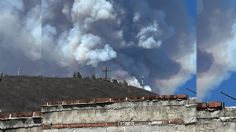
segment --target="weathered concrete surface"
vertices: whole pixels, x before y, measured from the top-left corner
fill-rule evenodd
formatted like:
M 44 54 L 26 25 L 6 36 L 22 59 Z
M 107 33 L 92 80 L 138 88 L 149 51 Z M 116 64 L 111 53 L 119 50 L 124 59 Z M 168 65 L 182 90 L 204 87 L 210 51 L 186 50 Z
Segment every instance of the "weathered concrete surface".
M 20 112 L 18 113 L 0 113 L 0 132 L 2 131 L 5 132 L 40 132 L 42 131 L 41 124 L 41 112 Z
M 81 123 L 87 123 L 110 122 L 133 121 L 157 121 L 162 120 L 179 119 L 183 120 L 184 124 L 190 124 L 196 121 L 196 110 L 194 105 L 189 105 L 184 101 L 163 101 L 157 102 L 151 101 L 149 102 L 129 102 L 117 103 L 102 107 L 90 108 L 89 107 L 85 108 L 76 108 L 64 109 L 58 108 L 59 110 L 52 112 L 45 112 L 43 115 L 43 124 L 60 124 Z
M 61 101 L 56 101 L 48 102 L 42 106 L 41 112 L 35 112 L 27 113 L 27 112 L 8 114 L 0 114 L 0 132 L 75 132 L 236 132 L 236 107 L 226 107 L 224 108 L 221 102 L 198 103 L 194 97 L 189 99 L 182 95 L 180 96 L 175 96 L 169 95 L 167 96 L 137 97 L 129 97 L 117 99 L 107 98 Z
M 131 101 L 113 102 L 98 103 L 94 105 L 90 102 L 88 106 L 83 104 L 79 105 L 66 105 L 62 102 L 55 105 L 50 104 L 42 107 L 42 120 L 43 128 L 45 132 L 71 132 L 75 131 L 84 132 L 137 132 L 175 132 L 181 132 L 185 131 L 192 132 L 196 131 L 195 124 L 197 120 L 196 115 L 196 99 L 194 98 L 188 100 L 186 99 L 178 99 L 170 97 L 172 99 L 164 99 L 166 100 L 159 99 Z
M 195 125 L 191 125 L 187 126 L 183 125 L 166 125 L 162 126 L 123 126 L 117 127 L 99 128 L 89 128 L 71 129 L 58 129 L 48 130 L 44 130 L 44 132 L 197 132 L 195 128 Z
M 197 128 L 197 132 L 236 132 L 236 123 L 234 122 L 222 122 L 219 120 L 214 119 L 212 120 L 200 119 L 199 121 L 198 119 Z
M 31 128 L 22 128 L 12 129 L 6 130 L 3 132 L 42 132 L 44 131 L 40 128 L 42 127 L 33 127 Z M 1 132 L 1 129 L 0 131 Z
M 21 127 L 28 128 L 37 126 L 41 126 L 41 124 L 38 124 L 34 123 L 33 119 L 32 118 L 26 119 L 27 118 L 23 119 L 16 119 L 0 121 L 0 129 L 15 128 L 23 128 Z
M 198 117 L 197 124 L 197 131 L 202 132 L 236 132 L 236 107 L 226 107 L 226 108 L 222 110 L 212 111 L 198 111 L 197 114 L 197 119 Z

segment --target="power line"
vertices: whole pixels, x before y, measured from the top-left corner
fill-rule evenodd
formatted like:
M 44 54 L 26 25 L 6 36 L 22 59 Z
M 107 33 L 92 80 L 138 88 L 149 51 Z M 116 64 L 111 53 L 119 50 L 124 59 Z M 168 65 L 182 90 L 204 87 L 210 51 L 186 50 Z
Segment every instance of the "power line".
M 187 90 L 195 94 L 196 96 L 197 93 L 193 90 L 189 88 L 184 88 Z
M 221 94 L 230 98 L 234 100 L 236 100 L 236 98 L 229 95 L 223 92 L 220 92 Z

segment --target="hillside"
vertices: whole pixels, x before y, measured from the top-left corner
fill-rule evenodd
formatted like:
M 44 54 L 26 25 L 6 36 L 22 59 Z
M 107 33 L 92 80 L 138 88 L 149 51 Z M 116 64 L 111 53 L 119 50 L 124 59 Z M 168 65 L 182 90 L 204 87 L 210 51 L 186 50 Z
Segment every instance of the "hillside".
M 8 111 L 6 112 L 29 111 L 36 111 L 40 110 L 40 105 L 47 100 L 64 100 L 73 99 L 88 98 L 111 97 L 139 96 L 155 95 L 154 93 L 138 88 L 134 87 L 107 81 L 101 79 L 79 78 L 58 78 L 42 77 L 20 76 L 4 76 L 0 84 L 0 110 L 3 112 Z

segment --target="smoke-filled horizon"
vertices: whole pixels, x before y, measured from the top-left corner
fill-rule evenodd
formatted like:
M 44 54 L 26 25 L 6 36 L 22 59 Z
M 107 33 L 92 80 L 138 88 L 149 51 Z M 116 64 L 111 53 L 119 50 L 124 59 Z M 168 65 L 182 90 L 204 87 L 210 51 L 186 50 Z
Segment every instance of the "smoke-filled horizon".
M 211 96 L 211 91 L 214 92 L 223 81 L 230 79 L 232 73 L 235 73 L 236 69 L 236 62 L 235 60 L 236 54 L 236 0 L 225 0 L 224 1 L 218 0 L 214 0 L 214 2 L 205 0 L 198 0 L 198 16 L 197 23 L 197 74 L 198 72 L 197 79 L 197 95 L 199 99 L 203 99 L 207 96 Z M 223 90 L 228 90 L 226 86 Z
M 140 87 L 141 78 L 144 77 L 145 88 L 163 94 L 173 94 L 176 89 L 193 77 L 196 73 L 196 43 L 194 19 L 189 10 L 186 4 L 187 0 L 172 1 L 168 0 L 100 0 L 19 0 L 12 1 L 6 0 L 1 0 L 0 3 L 0 22 L 2 26 L 0 26 L 0 61 L 3 62 L 0 66 L 0 71 L 11 74 L 17 74 L 19 67 L 22 74 L 52 76 L 71 76 L 74 71 L 80 71 L 84 76 L 94 74 L 97 76 L 103 76 L 102 69 L 107 66 L 111 71 L 109 76 L 119 80 L 126 80 L 132 85 Z

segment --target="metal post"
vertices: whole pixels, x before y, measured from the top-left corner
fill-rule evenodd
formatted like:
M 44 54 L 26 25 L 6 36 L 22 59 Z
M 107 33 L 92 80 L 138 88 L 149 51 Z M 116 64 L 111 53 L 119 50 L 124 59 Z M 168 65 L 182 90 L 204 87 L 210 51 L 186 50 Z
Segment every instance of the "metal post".
M 105 75 L 105 80 L 109 79 L 108 78 L 108 72 L 110 72 L 110 70 L 106 67 L 104 71 L 103 69 L 103 71 Z

